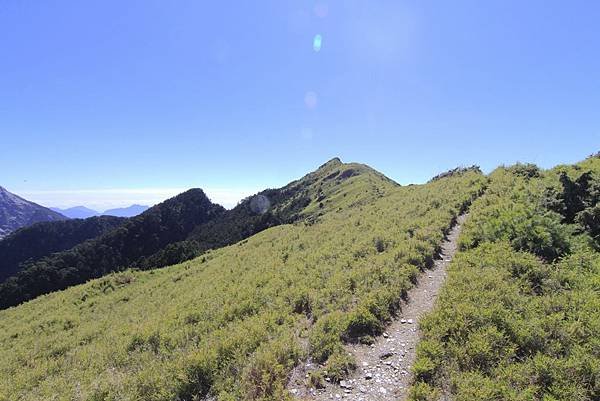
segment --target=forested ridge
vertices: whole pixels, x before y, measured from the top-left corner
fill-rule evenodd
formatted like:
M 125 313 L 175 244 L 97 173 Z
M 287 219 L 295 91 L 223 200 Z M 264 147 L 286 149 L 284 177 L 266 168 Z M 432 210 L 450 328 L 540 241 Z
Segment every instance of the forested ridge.
M 213 204 L 200 189 L 192 189 L 153 207 L 141 215 L 129 219 L 123 224 L 97 238 L 86 241 L 72 248 L 23 265 L 20 271 L 0 285 L 0 308 L 9 307 L 43 294 L 63 289 L 112 272 L 122 270 L 133 264 L 142 257 L 153 254 L 171 243 L 183 240 L 197 225 L 222 215 L 226 211 L 223 207 Z
M 84 219 L 75 219 L 36 223 L 18 230 L 0 241 L 0 282 L 15 274 L 22 268 L 21 264 L 28 261 L 34 261 L 42 257 L 71 248 L 87 240 L 103 234 L 115 228 L 124 223 L 126 219 L 109 216 L 101 216 Z

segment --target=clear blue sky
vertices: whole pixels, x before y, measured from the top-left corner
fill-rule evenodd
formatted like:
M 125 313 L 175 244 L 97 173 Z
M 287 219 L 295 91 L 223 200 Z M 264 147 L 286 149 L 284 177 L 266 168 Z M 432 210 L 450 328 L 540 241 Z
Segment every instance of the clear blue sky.
M 544 167 L 579 160 L 600 148 L 600 2 L 531 0 L 465 1 L 170 1 L 135 0 L 69 1 L 38 1 L 2 0 L 0 8 L 0 185 L 22 193 L 54 191 L 53 202 L 68 205 L 77 191 L 88 190 L 88 202 L 96 190 L 116 189 L 125 191 L 201 187 L 228 192 L 230 197 L 260 188 L 284 185 L 334 156 L 371 165 L 401 183 L 422 182 L 438 172 L 460 165 L 478 164 L 488 171 L 499 164 L 530 160 Z M 315 46 L 315 35 L 321 35 L 321 47 Z

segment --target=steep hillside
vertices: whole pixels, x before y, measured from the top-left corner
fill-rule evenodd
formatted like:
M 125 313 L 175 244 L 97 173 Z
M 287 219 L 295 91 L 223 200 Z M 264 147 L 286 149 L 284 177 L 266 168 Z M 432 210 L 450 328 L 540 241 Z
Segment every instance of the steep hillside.
M 401 187 L 365 166 L 333 163 L 328 174 L 319 174 L 306 206 L 291 213 L 308 217 L 267 229 L 232 246 L 210 251 L 194 260 L 166 268 L 148 271 L 129 271 L 110 275 L 77 287 L 40 297 L 23 305 L 0 312 L 0 400 L 78 399 L 91 400 L 197 400 L 208 394 L 220 400 L 288 400 L 285 384 L 293 366 L 308 356 L 327 365 L 328 371 L 342 373 L 353 365 L 341 347 L 344 341 L 366 341 L 380 332 L 419 271 L 429 265 L 452 221 L 481 191 L 487 180 L 480 173 L 467 172 L 427 184 Z
M 39 295 L 66 288 L 106 274 L 115 271 L 122 270 L 144 256 L 153 254 L 171 243 L 183 240 L 198 225 L 224 214 L 225 209 L 210 202 L 202 190 L 192 189 L 160 204 L 150 209 L 141 215 L 130 219 L 124 224 L 95 239 L 87 241 L 67 251 L 60 252 L 24 265 L 20 272 L 0 285 L 0 309 L 15 305 Z
M 337 158 L 326 163 L 310 174 L 279 189 L 269 189 L 244 200 L 232 210 L 213 213 L 207 219 L 185 218 L 185 228 L 175 229 L 171 232 L 160 224 L 153 223 L 146 217 L 137 224 L 119 229 L 103 238 L 85 244 L 77 248 L 25 265 L 22 272 L 12 280 L 0 286 L 0 308 L 12 306 L 41 294 L 84 282 L 88 279 L 129 267 L 149 269 L 175 264 L 195 257 L 210 249 L 217 248 L 237 242 L 267 228 L 304 219 L 315 221 L 324 213 L 338 205 L 336 200 L 349 178 L 363 174 L 366 179 L 375 179 L 396 187 L 393 182 L 366 166 L 358 164 L 344 164 Z M 141 234 L 137 250 L 130 254 L 132 248 L 123 244 Z M 169 208 L 178 209 L 179 201 L 162 204 L 161 208 L 166 214 Z M 182 217 L 174 219 L 166 218 L 173 227 L 183 224 Z M 151 243 L 156 235 L 161 237 L 161 242 L 149 247 L 143 244 Z M 202 210 L 205 199 L 196 201 L 196 206 Z M 115 242 L 122 245 L 113 246 Z
M 232 210 L 220 209 L 206 218 L 188 216 L 189 211 L 176 218 L 166 216 L 164 224 L 145 213 L 143 219 L 107 234 L 103 238 L 83 244 L 76 248 L 25 264 L 17 276 L 0 286 L 0 308 L 12 306 L 36 296 L 84 282 L 89 279 L 129 267 L 149 269 L 175 264 L 197 256 L 208 250 L 235 243 L 267 228 L 304 219 L 315 221 L 335 204 L 335 200 L 347 180 L 351 177 L 364 174 L 368 177 L 374 177 L 395 186 L 393 182 L 366 166 L 359 164 L 344 164 L 337 158 L 329 161 L 310 174 L 279 189 L 268 189 L 243 201 Z M 184 195 L 166 202 L 159 207 L 165 214 L 176 214 Z M 201 209 L 207 200 L 202 193 L 195 206 Z M 127 241 L 137 241 L 133 252 Z M 13 251 L 27 253 L 27 248 Z M 162 238 L 157 244 L 156 237 Z
M 141 260 L 135 266 L 146 269 L 176 264 L 201 254 L 207 250 L 232 244 L 270 227 L 302 220 L 316 221 L 320 216 L 335 207 L 339 207 L 337 202 L 340 195 L 346 188 L 345 181 L 351 177 L 364 174 L 366 179 L 382 180 L 392 185 L 398 185 L 367 166 L 355 163 L 343 164 L 339 158 L 334 158 L 321 166 L 315 171 L 279 189 L 268 189 L 242 200 L 239 205 L 218 218 L 196 227 L 184 241 L 170 245 L 157 253 Z
M 67 218 L 56 212 L 24 199 L 16 195 L 11 193 L 2 187 L 0 187 L 0 240 L 11 232 L 38 222 L 64 220 Z
M 37 223 L 31 226 L 19 229 L 0 241 L 0 283 L 21 270 L 20 265 L 27 261 L 33 261 L 51 254 L 69 249 L 89 239 L 97 237 L 123 224 L 127 219 L 107 216 L 84 219 L 77 219 Z
M 560 166 L 544 172 L 533 165 L 518 165 L 493 171 L 487 193 L 474 203 L 461 238 L 462 250 L 452 263 L 447 281 L 436 309 L 422 325 L 424 339 L 418 349 L 418 358 L 414 370 L 416 382 L 412 390 L 412 400 L 437 400 L 444 394 L 457 401 L 478 400 L 564 400 L 583 401 L 600 399 L 600 204 L 600 157 L 591 157 L 573 166 Z

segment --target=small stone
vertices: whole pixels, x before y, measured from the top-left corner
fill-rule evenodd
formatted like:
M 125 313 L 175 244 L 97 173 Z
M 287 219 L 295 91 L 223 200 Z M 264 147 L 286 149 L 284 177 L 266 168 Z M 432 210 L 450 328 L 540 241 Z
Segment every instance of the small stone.
M 388 338 L 389 336 L 387 332 L 384 332 L 383 335 L 384 338 Z
M 399 321 L 403 324 L 407 322 L 407 320 L 406 319 L 402 319 Z
M 380 359 L 385 359 L 389 358 L 395 354 L 392 352 L 385 352 L 380 355 Z
M 383 394 L 387 394 L 387 390 L 383 387 L 380 387 L 379 392 Z
M 409 324 L 413 324 L 414 320 L 413 322 L 413 319 L 408 319 L 407 322 Z
M 367 380 L 371 380 L 373 377 L 371 373 L 369 372 L 368 371 L 365 375 L 365 379 Z

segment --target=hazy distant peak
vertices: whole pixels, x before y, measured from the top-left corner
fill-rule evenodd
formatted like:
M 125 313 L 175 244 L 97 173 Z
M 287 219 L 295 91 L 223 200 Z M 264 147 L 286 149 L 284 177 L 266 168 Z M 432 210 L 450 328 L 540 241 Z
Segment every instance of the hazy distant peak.
M 100 213 L 95 210 L 91 209 L 84 206 L 76 206 L 64 209 L 53 207 L 49 208 L 70 218 L 76 218 L 83 219 L 91 217 L 98 216 Z
M 106 215 L 120 217 L 133 217 L 138 215 L 149 209 L 149 206 L 143 205 L 135 204 L 130 206 L 121 208 L 115 208 L 104 211 L 101 215 Z

